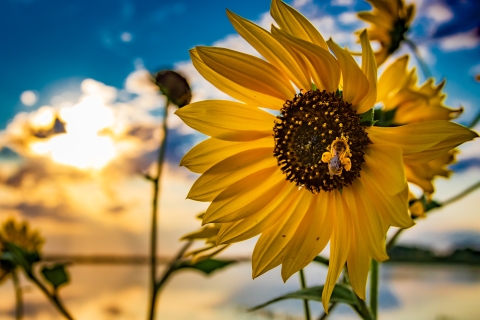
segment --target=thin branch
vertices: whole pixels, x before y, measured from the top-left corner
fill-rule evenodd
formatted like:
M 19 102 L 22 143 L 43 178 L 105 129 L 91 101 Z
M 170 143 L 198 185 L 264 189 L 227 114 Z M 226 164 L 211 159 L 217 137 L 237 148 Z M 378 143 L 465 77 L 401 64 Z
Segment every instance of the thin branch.
M 62 314 L 64 317 L 70 320 L 73 320 L 73 318 L 66 309 L 60 299 L 58 295 L 56 290 L 52 293 L 37 279 L 33 273 L 29 273 L 28 276 L 49 299 Z
M 168 111 L 168 107 L 171 101 L 167 98 L 166 104 L 164 108 L 163 123 L 163 139 L 159 149 L 157 164 L 157 171 L 155 177 L 146 178 L 153 182 L 154 187 L 152 205 L 152 214 L 150 242 L 150 284 L 151 296 L 148 315 L 148 319 L 153 320 L 155 313 L 155 307 L 157 296 L 156 282 L 157 270 L 156 268 L 157 264 L 157 247 L 158 225 L 159 196 L 161 188 L 161 177 L 167 142 L 168 130 L 167 121 Z

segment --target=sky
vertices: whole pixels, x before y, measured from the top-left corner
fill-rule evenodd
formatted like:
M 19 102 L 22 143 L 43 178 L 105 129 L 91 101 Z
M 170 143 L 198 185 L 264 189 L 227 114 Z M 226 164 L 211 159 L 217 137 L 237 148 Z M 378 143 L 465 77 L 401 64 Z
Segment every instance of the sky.
M 5 0 L 0 3 L 0 179 L 0 222 L 10 215 L 26 219 L 46 237 L 45 253 L 108 254 L 147 254 L 151 187 L 142 175 L 151 172 L 162 134 L 160 122 L 165 100 L 147 81 L 149 72 L 170 68 L 182 73 L 192 85 L 193 101 L 227 97 L 203 79 L 191 65 L 188 50 L 198 45 L 220 46 L 257 55 L 249 45 L 236 34 L 225 13 L 226 8 L 268 29 L 273 22 L 268 13 L 270 2 L 265 0 L 223 1 L 113 1 Z M 480 84 L 474 78 L 480 71 L 480 6 L 475 0 L 416 0 L 417 12 L 409 37 L 416 42 L 437 83 L 446 78 L 446 104 L 452 108 L 464 107 L 464 113 L 456 120 L 466 126 L 480 110 Z M 160 221 L 160 251 L 166 255 L 178 248 L 180 236 L 198 228 L 201 224 L 194 217 L 208 206 L 184 199 L 197 176 L 178 166 L 181 157 L 204 137 L 185 126 L 172 112 L 169 116 L 169 134 L 166 169 L 162 180 L 163 184 Z M 431 247 L 441 252 L 460 245 L 480 246 L 480 222 L 476 209 L 480 194 L 478 191 L 451 205 L 436 211 L 402 236 L 402 243 Z M 295 0 L 288 2 L 307 16 L 327 39 L 331 37 L 342 46 L 359 49 L 353 31 L 367 26 L 355 18 L 355 12 L 370 9 L 367 2 L 359 0 Z M 480 175 L 480 141 L 476 140 L 462 146 L 453 169 L 457 171 L 449 180 L 437 178 L 435 199 L 445 200 L 477 182 Z M 232 247 L 231 255 L 249 256 L 255 241 L 251 240 Z M 412 52 L 404 45 L 395 56 Z M 410 67 L 418 66 L 414 57 L 410 57 Z M 420 72 L 420 84 L 426 79 Z

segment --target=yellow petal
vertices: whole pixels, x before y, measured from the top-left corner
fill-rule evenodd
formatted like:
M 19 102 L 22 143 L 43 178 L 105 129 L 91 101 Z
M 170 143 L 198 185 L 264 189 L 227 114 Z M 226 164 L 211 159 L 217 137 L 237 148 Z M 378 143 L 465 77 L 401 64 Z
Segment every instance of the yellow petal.
M 330 243 L 330 261 L 327 276 L 322 294 L 322 302 L 324 310 L 328 312 L 329 302 L 330 298 L 336 282 L 345 264 L 349 252 L 352 234 L 352 223 L 350 213 L 347 206 L 339 192 L 335 191 L 330 192 L 329 206 L 330 216 L 334 218 L 334 225 Z
M 217 88 L 230 96 L 240 101 L 244 102 L 253 106 L 262 107 L 274 110 L 279 110 L 284 104 L 285 100 L 261 93 L 257 91 L 246 88 L 222 76 L 210 68 L 203 62 L 195 49 L 191 49 L 190 52 L 192 62 L 197 71 L 209 82 Z
M 384 17 L 372 14 L 371 12 L 359 12 L 357 14 L 359 18 L 372 23 L 387 30 L 391 30 L 391 25 L 389 19 L 385 19 Z
M 347 257 L 347 265 L 350 283 L 352 287 L 355 292 L 361 299 L 366 300 L 366 287 L 369 270 L 371 261 L 371 257 L 367 249 L 363 240 L 362 230 L 354 228 L 354 235 L 351 240 L 350 248 L 349 253 Z
M 296 37 L 314 44 L 328 51 L 328 46 L 323 38 L 316 28 L 311 24 L 309 20 L 296 10 L 282 1 L 278 0 L 272 0 L 270 12 L 272 16 L 282 30 Z
M 221 227 L 217 239 L 217 244 L 239 242 L 253 237 L 261 233 L 265 230 L 272 227 L 292 206 L 292 204 L 298 197 L 298 187 L 294 184 L 287 181 L 282 181 L 270 189 L 271 197 L 265 199 L 268 203 L 265 207 L 252 215 L 244 219 L 230 223 L 224 223 Z
M 202 61 L 215 72 L 228 79 L 248 89 L 272 96 L 284 101 L 291 99 L 295 95 L 295 91 L 288 78 L 280 71 L 272 65 L 262 59 L 246 54 L 223 48 L 207 47 L 202 47 L 198 46 L 196 49 Z
M 366 195 L 362 201 L 365 205 L 365 209 L 368 210 L 373 207 L 380 215 L 381 213 L 383 219 L 388 225 L 403 228 L 409 228 L 415 224 L 408 213 L 408 185 L 404 184 L 404 189 L 397 194 L 393 195 L 377 180 L 375 174 L 378 170 L 374 173 L 368 165 L 364 165 L 362 175 L 359 179 L 362 185 L 361 190 Z
M 260 139 L 242 142 L 234 142 L 216 139 L 214 138 L 209 138 L 193 147 L 180 161 L 180 166 L 185 166 L 191 171 L 197 173 L 203 173 L 217 163 L 229 157 L 241 152 L 252 149 L 274 147 L 274 141 L 272 137 L 266 137 Z
M 204 134 L 221 140 L 238 141 L 255 140 L 272 135 L 272 129 L 274 125 L 275 117 L 271 114 L 254 107 L 237 102 L 222 100 L 208 100 L 193 103 L 179 109 L 175 112 L 187 125 Z
M 394 195 L 397 194 L 403 190 L 407 184 L 405 174 L 402 158 L 402 151 L 399 147 L 386 144 L 375 144 L 375 143 L 367 146 L 364 157 L 365 163 L 362 167 L 361 176 L 368 175 L 375 178 L 379 185 L 383 186 L 388 194 Z M 364 174 L 363 173 L 364 170 L 368 170 Z
M 227 187 L 244 178 L 256 172 L 266 168 L 277 167 L 278 165 L 276 158 L 274 157 L 272 148 L 258 148 L 240 152 L 218 163 L 209 169 L 196 180 L 186 198 L 198 201 L 211 201 L 221 192 Z
M 295 202 L 272 227 L 263 232 L 255 246 L 252 257 L 252 274 L 254 278 L 279 265 L 285 257 L 285 249 L 287 245 L 292 238 L 297 228 L 310 206 L 310 202 L 312 198 L 312 193 L 304 189 L 297 190 L 297 198 Z
M 337 90 L 340 78 L 340 67 L 337 61 L 330 53 L 330 52 L 312 43 L 296 38 L 281 30 L 272 26 L 272 32 L 273 36 L 286 45 L 290 46 L 302 54 L 307 59 L 310 73 L 318 89 L 327 91 L 328 92 L 334 92 Z
M 377 100 L 382 101 L 386 99 L 389 94 L 395 93 L 401 88 L 405 81 L 408 62 L 408 56 L 406 55 L 399 58 L 385 69 L 381 75 L 378 80 L 378 91 Z
M 352 109 L 357 110 L 360 102 L 366 95 L 369 89 L 369 83 L 366 77 L 349 52 L 341 48 L 330 39 L 327 43 L 337 58 L 342 72 L 343 84 L 343 99 L 352 104 Z
M 377 98 L 377 67 L 374 53 L 371 47 L 369 40 L 366 29 L 360 34 L 360 39 L 362 47 L 362 70 L 366 77 L 368 81 L 369 87 L 368 91 L 366 95 L 360 102 L 356 112 L 360 114 L 366 112 L 372 108 L 376 102 Z
M 351 188 L 345 188 L 343 191 L 344 197 L 350 211 L 352 218 L 352 223 L 354 230 L 355 228 L 357 242 L 359 242 L 360 250 L 368 250 L 368 256 L 372 256 L 379 261 L 383 261 L 388 259 L 385 246 L 385 237 L 389 226 L 383 219 L 381 215 L 368 199 L 364 199 L 365 188 L 361 182 L 361 177 L 354 182 Z
M 227 10 L 227 15 L 237 32 L 268 61 L 292 80 L 299 89 L 310 89 L 311 83 L 308 74 L 290 53 L 287 49 L 280 44 L 269 32 L 253 23 Z
M 203 219 L 203 224 L 208 223 L 216 222 L 220 223 L 236 221 L 250 216 L 268 204 L 268 200 L 263 197 L 269 194 L 269 190 L 278 183 L 285 180 L 285 176 L 277 166 L 269 168 L 266 168 L 248 176 L 231 185 L 220 193 L 213 201 L 208 208 Z
M 313 196 L 310 206 L 303 219 L 286 249 L 285 258 L 282 264 L 282 270 L 281 272 L 284 282 L 292 275 L 309 264 L 325 247 L 330 238 L 333 227 L 333 220 L 331 214 L 328 210 L 328 205 L 329 197 L 328 193 L 322 192 Z
M 438 157 L 464 142 L 471 140 L 479 136 L 474 132 L 465 127 L 449 121 L 430 121 L 428 122 L 417 123 L 396 127 L 387 128 L 381 127 L 371 127 L 366 129 L 370 138 L 374 144 L 388 144 L 402 148 L 405 163 L 420 163 L 430 161 Z

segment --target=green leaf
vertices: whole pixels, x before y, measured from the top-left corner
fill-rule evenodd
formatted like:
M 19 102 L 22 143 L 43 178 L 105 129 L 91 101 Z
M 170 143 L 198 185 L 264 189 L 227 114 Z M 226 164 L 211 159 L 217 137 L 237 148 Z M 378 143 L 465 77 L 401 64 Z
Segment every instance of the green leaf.
M 290 293 L 284 295 L 271 300 L 267 302 L 249 309 L 248 311 L 254 311 L 262 308 L 276 302 L 288 299 L 294 299 L 311 300 L 321 302 L 322 300 L 322 294 L 324 286 L 316 286 L 304 289 L 303 289 Z M 347 286 L 340 284 L 336 284 L 331 295 L 330 302 L 339 303 L 343 303 L 351 305 L 356 306 L 357 302 L 356 302 L 354 294 Z
M 57 264 L 52 267 L 50 267 L 44 266 L 41 271 L 41 272 L 46 280 L 56 289 L 63 284 L 67 283 L 69 281 L 69 277 L 65 269 L 65 265 L 63 264 Z
M 15 264 L 15 265 L 20 266 L 24 269 L 27 274 L 32 274 L 32 267 L 34 263 L 40 261 L 40 257 L 38 252 L 34 251 L 28 251 L 20 247 L 13 243 L 9 242 L 5 242 L 5 246 L 10 255 L 6 255 L 7 259 Z M 2 254 L 2 260 L 5 256 L 5 254 Z
M 376 109 L 374 114 L 375 126 L 383 127 L 387 127 L 396 126 L 394 122 L 395 115 L 397 111 L 397 108 L 391 110 L 385 111 L 382 109 Z
M 312 91 L 316 91 L 318 89 L 316 85 L 314 85 L 316 84 L 312 82 Z
M 176 269 L 176 270 L 185 269 L 192 269 L 200 271 L 205 274 L 209 275 L 212 273 L 229 265 L 236 263 L 238 261 L 232 260 L 225 260 L 211 259 L 207 259 L 193 264 L 189 261 L 185 261 L 180 264 Z
M 374 116 L 374 112 L 375 114 L 374 108 L 371 108 L 370 110 L 364 113 L 360 114 L 360 124 L 363 126 L 373 126 L 375 123 Z
M 323 264 L 327 266 L 329 266 L 329 260 L 325 258 L 324 258 L 321 256 L 316 256 L 313 260 L 313 261 Z

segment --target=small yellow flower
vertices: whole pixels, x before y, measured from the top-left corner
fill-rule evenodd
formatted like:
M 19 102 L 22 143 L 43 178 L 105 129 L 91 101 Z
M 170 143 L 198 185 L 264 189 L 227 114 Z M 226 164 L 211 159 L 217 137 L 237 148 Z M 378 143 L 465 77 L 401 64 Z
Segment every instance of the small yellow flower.
M 477 136 L 472 131 L 448 121 L 432 121 L 391 128 L 363 127 L 359 115 L 370 110 L 377 101 L 377 69 L 374 54 L 366 31 L 361 32 L 362 62 L 360 67 L 349 52 L 330 40 L 326 41 L 310 22 L 296 10 L 279 0 L 272 0 L 271 14 L 279 27 L 272 26 L 271 33 L 229 11 L 228 17 L 239 34 L 257 50 L 265 59 L 223 48 L 197 47 L 191 51 L 192 62 L 200 74 L 219 89 L 239 101 L 211 100 L 195 102 L 175 112 L 186 124 L 210 137 L 187 153 L 180 163 L 192 171 L 202 174 L 189 191 L 188 198 L 211 203 L 203 217 L 203 224 L 221 223 L 216 244 L 230 244 L 260 235 L 252 255 L 252 276 L 256 277 L 282 264 L 281 274 L 284 280 L 307 265 L 330 243 L 330 264 L 322 296 L 323 306 L 327 310 L 331 293 L 346 262 L 351 283 L 358 296 L 365 300 L 365 289 L 371 258 L 381 261 L 386 260 L 385 237 L 389 226 L 407 228 L 413 225 L 408 209 L 408 189 L 403 159 L 424 163 Z
M 27 222 L 22 222 L 20 223 L 11 218 L 5 222 L 0 230 L 0 253 L 4 252 L 6 249 L 4 244 L 7 242 L 13 243 L 18 246 L 28 251 L 33 252 L 39 252 L 44 242 L 43 238 L 40 236 L 39 232 L 35 230 L 31 230 Z M 3 264 L 0 260 L 0 282 L 12 271 L 9 266 Z
M 381 48 L 375 54 L 377 65 L 381 64 L 386 60 L 388 56 L 395 52 L 400 46 L 401 42 L 405 40 L 405 34 L 408 30 L 413 19 L 415 11 L 415 4 L 406 5 L 403 0 L 367 0 L 373 7 L 373 12 L 360 12 L 357 14 L 359 18 L 371 24 L 371 26 L 367 29 L 371 40 L 380 42 Z
M 395 61 L 387 67 L 379 79 L 377 100 L 382 104 L 382 112 L 394 114 L 389 120 L 392 125 L 399 125 L 423 122 L 437 120 L 452 120 L 459 116 L 462 112 L 464 108 L 453 109 L 444 105 L 446 94 L 442 91 L 445 81 L 435 86 L 433 78 L 429 78 L 425 83 L 419 86 L 417 85 L 418 77 L 415 69 L 408 70 L 408 56 L 403 56 Z M 432 181 L 436 176 L 449 177 L 451 173 L 446 167 L 454 162 L 457 151 L 450 150 L 430 161 L 422 163 L 405 161 L 407 180 L 420 186 L 429 197 L 434 191 L 434 187 Z
M 409 203 L 409 210 L 412 217 L 413 218 L 423 218 L 426 216 L 425 213 L 425 208 L 423 202 L 419 199 L 417 199 L 410 191 L 409 193 L 408 199 Z

